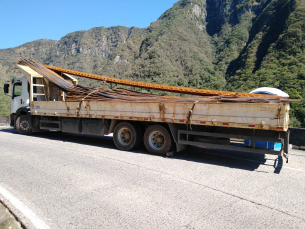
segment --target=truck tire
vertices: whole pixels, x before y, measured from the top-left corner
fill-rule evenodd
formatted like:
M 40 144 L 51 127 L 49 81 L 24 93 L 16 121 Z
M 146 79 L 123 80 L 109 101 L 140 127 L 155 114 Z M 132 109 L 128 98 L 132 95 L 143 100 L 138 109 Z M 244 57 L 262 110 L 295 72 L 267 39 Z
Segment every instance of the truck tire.
M 113 140 L 116 147 L 121 150 L 125 150 L 128 151 L 136 148 L 140 145 L 142 138 L 140 129 L 136 123 L 122 122 L 115 127 L 113 134 Z
M 27 135 L 32 134 L 32 131 L 29 120 L 27 115 L 22 115 L 18 117 L 16 121 L 16 127 L 19 133 L 22 134 Z
M 162 155 L 166 155 L 170 150 L 172 146 L 172 139 L 167 129 L 162 126 L 158 125 L 153 125 L 148 128 L 147 129 L 144 134 L 144 144 L 146 148 L 150 153 L 155 154 Z

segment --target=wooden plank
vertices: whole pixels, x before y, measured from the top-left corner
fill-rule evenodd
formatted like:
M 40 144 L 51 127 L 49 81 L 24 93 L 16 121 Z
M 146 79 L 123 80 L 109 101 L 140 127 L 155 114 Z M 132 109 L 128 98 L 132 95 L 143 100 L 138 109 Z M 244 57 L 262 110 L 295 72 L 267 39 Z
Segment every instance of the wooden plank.
M 118 119 L 163 122 L 178 123 L 186 123 L 189 112 L 193 104 L 185 103 L 163 103 L 165 109 L 160 112 L 160 103 L 141 103 L 129 102 L 107 101 L 97 101 L 83 102 L 79 110 L 77 108 L 80 103 L 78 102 L 42 101 L 34 101 L 33 114 L 41 115 L 53 115 L 67 117 L 77 117 L 100 118 L 102 117 L 110 119 Z M 287 119 L 287 114 L 289 111 L 289 105 L 269 104 L 263 104 L 255 103 L 251 104 L 237 103 L 219 103 L 217 104 L 196 104 L 191 119 L 191 124 L 203 125 L 220 126 L 246 128 L 265 129 L 271 129 L 280 131 L 287 130 L 288 126 Z M 280 127 L 283 129 L 278 129 Z
M 39 78 L 43 78 L 43 76 L 38 73 L 30 68 L 30 67 L 23 65 L 21 65 L 17 64 L 17 67 L 26 72 L 29 76 L 33 76 Z

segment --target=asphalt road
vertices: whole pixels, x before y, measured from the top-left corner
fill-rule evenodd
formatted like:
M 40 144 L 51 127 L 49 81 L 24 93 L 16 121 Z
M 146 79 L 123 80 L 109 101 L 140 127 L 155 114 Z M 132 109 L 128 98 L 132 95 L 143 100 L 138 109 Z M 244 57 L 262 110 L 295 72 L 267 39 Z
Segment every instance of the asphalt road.
M 52 132 L 30 136 L 19 135 L 14 129 L 0 127 L 0 188 L 7 191 L 40 220 L 41 228 L 184 228 L 305 228 L 305 151 L 291 150 L 290 161 L 287 165 L 281 157 L 232 152 L 191 147 L 171 158 L 162 157 L 148 154 L 143 148 L 133 152 L 120 151 L 115 148 L 111 137 L 93 137 Z M 35 224 L 5 197 L 0 193 L 0 197 L 23 222 L 28 227 L 33 229 Z

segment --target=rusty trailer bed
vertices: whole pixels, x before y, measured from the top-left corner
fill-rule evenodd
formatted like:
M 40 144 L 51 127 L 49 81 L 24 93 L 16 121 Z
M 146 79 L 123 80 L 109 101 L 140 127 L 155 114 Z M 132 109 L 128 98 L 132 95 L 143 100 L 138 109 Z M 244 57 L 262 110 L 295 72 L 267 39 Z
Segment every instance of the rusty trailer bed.
M 289 104 L 263 103 L 199 103 L 195 104 L 190 102 L 188 103 L 162 102 L 164 103 L 152 102 L 145 103 L 122 101 L 91 101 L 73 102 L 51 101 L 33 101 L 31 104 L 31 115 L 66 117 L 86 118 L 107 119 L 134 120 L 141 121 L 173 123 L 197 125 L 228 127 L 282 131 L 287 131 L 289 123 Z

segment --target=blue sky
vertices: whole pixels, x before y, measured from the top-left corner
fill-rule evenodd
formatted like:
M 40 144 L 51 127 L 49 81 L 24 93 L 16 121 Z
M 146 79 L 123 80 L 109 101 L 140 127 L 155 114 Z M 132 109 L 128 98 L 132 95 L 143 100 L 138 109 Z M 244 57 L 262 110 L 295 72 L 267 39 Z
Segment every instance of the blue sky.
M 120 25 L 129 27 L 134 26 L 142 28 L 149 26 L 151 22 L 156 21 L 160 15 L 173 6 L 178 0 L 155 0 L 151 1 L 139 0 L 102 0 L 98 1 L 88 0 L 84 1 L 78 0 L 51 0 L 47 1 L 41 0 L 29 0 L 25 1 L 17 0 L 0 0 L 0 49 L 15 47 L 28 42 L 38 39 L 49 39 L 58 40 L 68 33 L 80 30 L 87 30 L 96 27 L 103 26 L 107 27 Z

